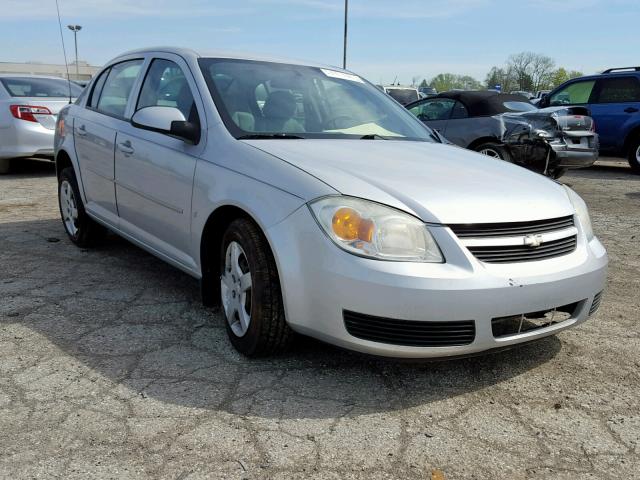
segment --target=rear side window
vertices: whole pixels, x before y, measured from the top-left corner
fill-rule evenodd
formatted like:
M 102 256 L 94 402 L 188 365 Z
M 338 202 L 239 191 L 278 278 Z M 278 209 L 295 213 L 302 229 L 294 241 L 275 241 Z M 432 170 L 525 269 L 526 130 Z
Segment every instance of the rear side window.
M 640 83 L 636 77 L 622 77 L 618 78 L 611 78 L 600 80 L 599 92 L 595 103 L 612 103 L 635 102 L 640 102 Z
M 13 97 L 26 97 L 49 98 L 68 98 L 70 93 L 72 97 L 76 98 L 81 94 L 82 88 L 76 84 L 62 79 L 25 77 L 3 77 L 0 81 L 8 92 Z
M 550 97 L 550 105 L 565 105 L 584 104 L 588 103 L 595 84 L 595 80 L 589 80 L 587 81 L 575 82 L 559 90 Z
M 95 83 L 92 90 L 91 97 L 89 101 L 89 107 L 96 109 L 98 104 L 99 97 L 102 90 L 107 77 L 109 73 L 109 69 L 108 69 L 102 73 Z
M 133 86 L 141 68 L 143 61 L 140 59 L 120 63 L 113 66 L 109 72 L 98 101 L 97 108 L 100 112 L 110 115 L 120 117 L 124 117 L 126 108 Z
M 183 114 L 185 118 L 192 122 L 197 122 L 197 112 L 194 100 L 189 84 L 181 68 L 175 63 L 171 61 L 163 59 L 154 59 L 149 69 L 144 81 L 137 104 L 136 111 L 142 108 L 153 106 L 160 106 L 173 107 L 179 109 Z
M 468 118 L 468 112 L 465 106 L 461 103 L 457 101 L 456 101 L 451 114 L 451 119 L 463 119 Z

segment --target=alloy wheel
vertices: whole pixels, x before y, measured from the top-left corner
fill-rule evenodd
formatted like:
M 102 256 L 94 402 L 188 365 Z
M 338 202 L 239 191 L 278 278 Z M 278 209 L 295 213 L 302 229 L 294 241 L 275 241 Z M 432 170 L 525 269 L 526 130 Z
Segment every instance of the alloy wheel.
M 252 279 L 248 261 L 245 253 L 240 244 L 235 241 L 231 241 L 227 247 L 225 254 L 225 261 L 224 270 L 221 276 L 221 298 L 226 318 L 233 332 L 236 336 L 241 337 L 245 335 L 249 327 L 251 320 Z
M 61 181 L 59 196 L 60 200 L 60 204 L 64 225 L 68 232 L 72 237 L 76 235 L 78 231 L 77 221 L 78 223 L 78 209 L 74 193 L 71 185 L 67 180 Z
M 502 158 L 500 154 L 495 149 L 489 148 L 484 148 L 480 150 L 479 149 L 479 153 L 491 157 L 500 159 Z

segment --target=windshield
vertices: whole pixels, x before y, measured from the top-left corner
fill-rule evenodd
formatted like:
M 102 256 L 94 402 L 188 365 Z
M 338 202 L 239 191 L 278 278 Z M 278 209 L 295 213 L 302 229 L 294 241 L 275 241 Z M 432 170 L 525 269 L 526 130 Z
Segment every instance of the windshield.
M 503 103 L 504 106 L 507 110 L 515 112 L 524 112 L 536 110 L 538 109 L 535 106 L 526 102 L 508 101 Z
M 22 77 L 2 77 L 0 81 L 12 97 L 40 97 L 44 98 L 51 97 L 61 97 L 68 98 L 71 89 L 71 96 L 75 98 L 79 96 L 83 89 L 75 83 L 61 79 Z
M 226 126 L 236 138 L 316 138 L 373 139 L 437 141 L 430 130 L 377 88 L 355 75 L 344 72 L 314 67 L 257 61 L 207 58 L 198 61 L 213 98 Z

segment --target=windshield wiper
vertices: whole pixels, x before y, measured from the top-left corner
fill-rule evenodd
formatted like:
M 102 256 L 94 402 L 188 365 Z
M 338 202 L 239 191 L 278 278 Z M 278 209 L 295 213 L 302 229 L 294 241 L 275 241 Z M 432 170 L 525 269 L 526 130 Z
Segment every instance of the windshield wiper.
M 304 139 L 304 137 L 283 133 L 279 134 L 278 132 L 274 134 L 251 134 L 243 135 L 236 138 L 239 139 L 269 139 Z
M 374 140 L 378 139 L 387 140 L 389 139 L 385 137 L 378 134 L 368 134 L 361 136 L 360 139 L 365 140 Z

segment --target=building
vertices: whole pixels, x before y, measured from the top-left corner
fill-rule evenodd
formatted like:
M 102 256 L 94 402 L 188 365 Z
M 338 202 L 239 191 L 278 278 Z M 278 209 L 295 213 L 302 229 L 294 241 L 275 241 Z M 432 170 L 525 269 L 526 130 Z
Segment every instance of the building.
M 33 62 L 22 63 L 0 62 L 0 73 L 5 74 L 29 74 L 55 76 L 63 78 L 67 78 L 67 72 L 64 64 L 49 64 Z M 88 81 L 98 72 L 101 67 L 89 65 L 87 62 L 79 61 L 77 67 L 77 75 L 76 72 L 76 66 L 75 62 L 70 63 L 68 68 L 70 80 L 79 80 Z

